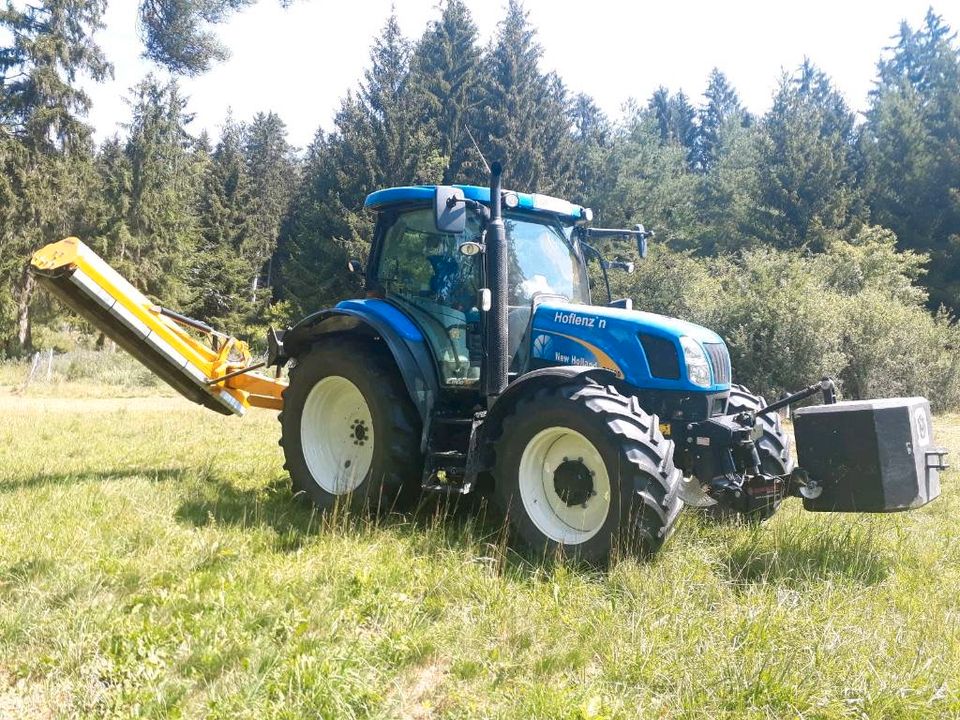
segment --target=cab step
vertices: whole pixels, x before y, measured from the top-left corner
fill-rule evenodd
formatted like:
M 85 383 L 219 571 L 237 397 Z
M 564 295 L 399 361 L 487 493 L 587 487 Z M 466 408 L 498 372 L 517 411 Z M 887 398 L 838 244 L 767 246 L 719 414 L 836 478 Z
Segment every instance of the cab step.
M 446 461 L 451 461 L 460 460 L 465 461 L 467 457 L 467 453 L 457 450 L 445 450 L 441 451 L 433 451 L 428 454 L 431 459 L 434 459 Z
M 468 481 L 467 465 L 471 446 L 475 442 L 476 430 L 482 420 L 482 414 L 478 416 L 468 417 L 453 415 L 440 415 L 433 419 L 427 446 L 422 483 L 422 490 L 430 492 L 438 492 L 444 494 L 468 494 L 472 489 L 473 482 Z

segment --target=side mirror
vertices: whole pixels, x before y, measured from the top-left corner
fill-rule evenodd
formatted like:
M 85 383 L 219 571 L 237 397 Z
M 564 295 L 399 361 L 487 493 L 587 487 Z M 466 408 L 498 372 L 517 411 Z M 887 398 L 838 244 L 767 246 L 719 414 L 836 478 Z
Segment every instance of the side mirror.
M 464 232 L 466 228 L 466 206 L 464 202 L 464 194 L 462 190 L 449 186 L 437 186 L 435 190 L 434 217 L 437 231 L 442 233 L 457 234 Z
M 634 227 L 634 229 L 637 234 L 637 246 L 639 255 L 641 259 L 646 259 L 648 252 L 648 239 L 653 237 L 654 235 L 653 231 L 647 231 L 643 224 L 639 224 Z
M 363 266 L 361 261 L 356 259 L 352 259 L 348 261 L 347 266 L 348 271 L 352 274 L 363 275 Z

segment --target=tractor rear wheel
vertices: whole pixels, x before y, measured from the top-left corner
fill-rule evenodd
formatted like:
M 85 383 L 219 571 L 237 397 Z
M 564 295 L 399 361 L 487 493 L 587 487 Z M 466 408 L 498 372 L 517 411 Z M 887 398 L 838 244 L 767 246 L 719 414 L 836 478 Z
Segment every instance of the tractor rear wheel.
M 280 442 L 295 494 L 302 493 L 321 509 L 328 509 L 344 498 L 353 509 L 393 510 L 405 508 L 419 491 L 422 460 L 420 453 L 420 420 L 407 394 L 392 358 L 373 343 L 339 339 L 316 347 L 300 358 L 291 370 L 289 387 L 284 391 L 284 407 L 280 417 L 282 429 Z
M 779 413 L 772 413 L 759 418 L 763 430 L 762 435 L 756 442 L 762 472 L 769 475 L 785 475 L 793 469 L 788 436 L 783 428 Z M 708 516 L 716 520 L 728 520 L 740 517 L 748 521 L 762 522 L 773 516 L 783 499 L 782 495 L 771 499 L 745 516 L 725 506 L 716 505 L 706 509 Z M 752 394 L 745 386 L 732 384 L 727 407 L 727 415 L 746 411 L 755 412 L 767 406 L 765 399 L 761 396 Z
M 496 458 L 494 499 L 517 535 L 538 554 L 548 555 L 558 553 L 594 564 L 606 563 L 612 551 L 650 555 L 659 549 L 669 533 L 682 506 L 676 492 L 682 474 L 673 464 L 673 442 L 663 438 L 657 418 L 642 411 L 635 397 L 622 395 L 615 389 L 587 378 L 557 387 L 543 388 L 517 404 L 510 415 L 503 420 L 501 435 L 495 445 Z

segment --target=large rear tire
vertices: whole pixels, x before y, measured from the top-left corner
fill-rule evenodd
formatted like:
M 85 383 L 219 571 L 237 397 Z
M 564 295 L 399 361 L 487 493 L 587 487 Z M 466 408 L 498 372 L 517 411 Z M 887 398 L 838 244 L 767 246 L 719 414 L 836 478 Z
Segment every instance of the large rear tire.
M 300 358 L 291 370 L 289 387 L 284 391 L 284 408 L 280 415 L 282 446 L 294 493 L 306 495 L 318 508 L 327 509 L 344 500 L 355 510 L 380 510 L 405 509 L 419 492 L 422 458 L 419 451 L 421 424 L 391 357 L 372 342 L 339 339 L 318 346 Z
M 658 550 L 670 532 L 682 505 L 676 493 L 681 476 L 673 461 L 673 443 L 662 436 L 657 418 L 642 411 L 635 397 L 626 396 L 591 379 L 582 379 L 558 387 L 544 388 L 517 403 L 511 414 L 504 419 L 501 434 L 495 445 L 496 458 L 494 500 L 520 539 L 541 556 L 560 554 L 594 564 L 606 564 L 612 552 L 650 555 Z

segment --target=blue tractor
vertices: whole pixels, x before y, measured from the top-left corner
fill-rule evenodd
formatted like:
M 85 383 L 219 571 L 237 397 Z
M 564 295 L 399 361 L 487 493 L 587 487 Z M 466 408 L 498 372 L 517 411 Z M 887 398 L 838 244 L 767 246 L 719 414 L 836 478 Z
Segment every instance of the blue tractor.
M 490 496 L 520 538 L 540 553 L 559 553 L 602 564 L 614 549 L 651 554 L 663 544 L 685 504 L 719 515 L 767 519 L 787 495 L 800 496 L 807 511 L 888 512 L 917 508 L 938 496 L 945 449 L 934 446 L 929 402 L 920 397 L 837 403 L 832 381 L 826 378 L 772 404 L 731 382 L 731 362 L 724 341 L 713 331 L 681 320 L 633 310 L 629 300 L 612 300 L 607 282 L 607 305 L 592 305 L 586 260 L 597 260 L 606 281 L 609 269 L 631 270 L 629 263 L 608 262 L 593 245 L 599 240 L 630 239 L 644 258 L 649 234 L 641 225 L 627 231 L 590 227 L 590 210 L 549 196 L 502 191 L 500 165 L 493 165 L 490 186 L 399 187 L 372 193 L 365 204 L 378 214 L 364 296 L 312 314 L 281 332 L 270 329 L 266 362 L 256 362 L 247 344 L 147 298 L 75 236 L 37 250 L 29 266 L 41 284 L 190 400 L 222 414 L 243 415 L 249 406 L 280 410 L 282 446 L 294 489 L 325 509 L 342 502 L 363 510 L 403 508 L 425 491 L 459 495 L 477 492 Z M 796 468 L 777 411 L 820 393 L 824 402 L 795 412 Z M 265 365 L 278 368 L 274 378 L 255 372 Z M 279 376 L 289 366 L 289 383 Z
M 402 186 L 374 192 L 365 203 L 378 216 L 368 267 L 349 264 L 365 278 L 365 296 L 310 315 L 282 332 L 270 331 L 268 365 L 289 366 L 289 385 L 283 396 L 281 443 L 294 488 L 323 509 L 345 501 L 355 508 L 402 508 L 426 491 L 450 494 L 484 493 L 492 499 L 519 538 L 539 553 L 561 552 L 591 562 L 604 562 L 615 548 L 649 555 L 661 547 L 685 504 L 760 519 L 768 518 L 786 495 L 800 495 L 811 510 L 890 510 L 916 506 L 936 496 L 936 466 L 909 476 L 907 500 L 882 493 L 883 480 L 876 472 L 854 489 L 838 462 L 861 463 L 863 451 L 839 458 L 837 434 L 820 437 L 826 427 L 851 425 L 840 412 L 853 403 L 834 404 L 833 384 L 827 379 L 772 405 L 731 381 L 730 355 L 721 337 L 709 329 L 677 319 L 632 309 L 630 300 L 611 300 L 601 305 L 592 303 L 587 260 L 595 258 L 603 269 L 632 269 L 625 263 L 606 262 L 593 245 L 598 239 L 623 238 L 635 243 L 644 258 L 649 234 L 641 225 L 629 230 L 591 228 L 591 210 L 553 197 L 501 190 L 501 167 L 494 165 L 489 186 Z M 777 409 L 822 392 L 827 410 L 810 422 L 808 457 L 828 464 L 815 475 L 795 467 Z M 869 442 L 867 429 L 846 446 Z M 919 398 L 924 423 L 929 424 L 929 407 Z

